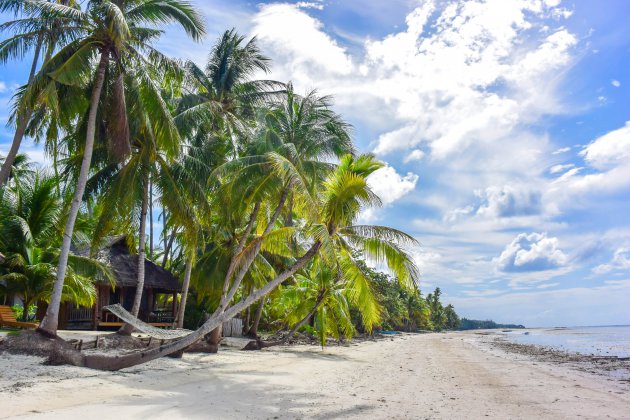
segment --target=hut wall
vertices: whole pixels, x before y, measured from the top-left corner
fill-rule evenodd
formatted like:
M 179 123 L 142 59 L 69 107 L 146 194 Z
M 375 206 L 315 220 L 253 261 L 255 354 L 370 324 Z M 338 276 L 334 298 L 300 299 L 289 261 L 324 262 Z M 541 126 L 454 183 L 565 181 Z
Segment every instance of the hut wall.
M 242 320 L 238 318 L 233 318 L 223 323 L 223 337 L 238 337 L 242 336 L 243 326 Z

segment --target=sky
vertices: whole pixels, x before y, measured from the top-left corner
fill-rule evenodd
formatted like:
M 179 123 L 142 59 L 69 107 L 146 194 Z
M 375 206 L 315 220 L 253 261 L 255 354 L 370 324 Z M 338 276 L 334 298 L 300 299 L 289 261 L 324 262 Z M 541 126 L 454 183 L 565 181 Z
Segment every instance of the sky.
M 211 47 L 222 32 L 233 27 L 246 36 L 255 36 L 264 52 L 272 59 L 272 72 L 266 78 L 292 82 L 299 93 L 314 90 L 335 97 L 335 109 L 354 126 L 354 137 L 359 151 L 373 153 L 387 165 L 369 178 L 370 186 L 382 197 L 383 207 L 363 210 L 360 223 L 381 224 L 404 230 L 417 238 L 421 245 L 410 250 L 422 272 L 421 289 L 426 294 L 440 286 L 444 302 L 453 304 L 460 316 L 536 326 L 564 326 L 630 324 L 630 78 L 630 33 L 627 29 L 630 5 L 626 0 L 589 1 L 531 0 L 322 0 L 290 2 L 226 0 L 196 1 L 208 23 L 208 37 L 199 44 L 188 40 L 182 31 L 169 27 L 157 46 L 167 54 L 203 64 Z M 0 66 L 0 118 L 6 123 L 13 91 L 25 81 L 29 62 Z M 10 126 L 0 130 L 0 154 L 6 154 L 13 134 Z M 46 159 L 40 147 L 27 141 L 24 149 L 39 163 Z

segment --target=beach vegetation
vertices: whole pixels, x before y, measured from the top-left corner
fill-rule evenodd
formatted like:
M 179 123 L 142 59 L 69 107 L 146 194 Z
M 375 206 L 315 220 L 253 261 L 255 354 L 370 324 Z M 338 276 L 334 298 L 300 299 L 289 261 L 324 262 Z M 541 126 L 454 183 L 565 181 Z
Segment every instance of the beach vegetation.
M 56 336 L 60 303 L 67 300 L 89 307 L 94 300 L 94 281 L 113 276 L 102 262 L 76 251 L 87 249 L 92 257 L 108 238 L 124 235 L 137 256 L 137 286 L 130 314 L 137 316 L 142 298 L 145 257 L 180 276 L 184 285 L 175 325 L 195 328 L 191 334 L 163 345 L 123 355 L 95 354 L 67 359 L 87 367 L 116 370 L 182 351 L 200 340 L 218 346 L 223 322 L 237 316 L 244 317 L 246 334 L 259 339 L 259 327 L 287 331 L 280 342 L 285 343 L 299 330 L 315 333 L 322 347 L 329 337 L 348 339 L 356 334 L 393 329 L 407 331 L 453 329 L 460 322 L 452 306 L 443 306 L 439 287 L 424 299 L 419 287 L 420 273 L 410 252 L 420 244 L 411 236 L 392 227 L 360 224 L 361 211 L 382 204 L 367 179 L 385 165 L 372 155 L 356 152 L 351 125 L 333 109 L 333 98 L 314 91 L 299 93 L 291 83 L 258 78 L 269 73 L 271 63 L 254 38 L 248 39 L 233 29 L 223 32 L 210 51 L 205 66 L 174 60 L 155 48 L 167 24 L 177 25 L 196 41 L 206 33 L 201 15 L 189 2 L 178 0 L 94 0 L 85 2 L 32 0 L 20 9 L 13 0 L 0 0 L 0 9 L 17 12 L 21 22 L 0 27 L 12 31 L 15 40 L 0 43 L 0 59 L 19 59 L 28 51 L 44 51 L 45 58 L 16 93 L 12 120 L 18 138 L 20 130 L 42 143 L 52 163 L 52 175 L 35 168 L 19 153 L 4 160 L 7 169 L 0 197 L 0 275 L 5 287 L 17 287 L 26 307 L 40 300 L 49 303 L 38 332 Z M 125 324 L 120 332 L 129 335 L 134 327 Z M 153 216 L 161 222 L 157 233 Z M 25 29 L 36 28 L 30 36 Z

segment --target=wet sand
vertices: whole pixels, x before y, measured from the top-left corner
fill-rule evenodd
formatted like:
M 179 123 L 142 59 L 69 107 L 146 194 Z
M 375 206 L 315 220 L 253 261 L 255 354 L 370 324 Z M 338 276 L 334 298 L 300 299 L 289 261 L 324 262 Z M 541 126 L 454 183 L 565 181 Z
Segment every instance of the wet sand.
M 630 418 L 630 398 L 627 383 L 560 363 L 514 352 L 496 345 L 492 337 L 470 333 L 403 335 L 390 339 L 322 349 L 311 346 L 282 347 L 256 352 L 244 352 L 232 349 L 213 355 L 186 354 L 181 360 L 165 358 L 140 366 L 113 373 L 61 366 L 42 366 L 39 358 L 0 354 L 0 417 L 52 419 L 87 418 L 110 419 L 148 418 L 152 419 L 201 418 L 441 418 Z

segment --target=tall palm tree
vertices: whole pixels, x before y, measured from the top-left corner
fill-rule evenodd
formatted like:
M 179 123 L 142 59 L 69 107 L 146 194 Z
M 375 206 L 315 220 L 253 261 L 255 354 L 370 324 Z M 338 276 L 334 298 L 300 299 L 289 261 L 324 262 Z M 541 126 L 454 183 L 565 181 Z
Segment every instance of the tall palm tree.
M 88 178 L 94 143 L 99 105 L 102 101 L 102 92 L 106 81 L 111 81 L 115 100 L 108 109 L 117 115 L 118 124 L 113 127 L 113 139 L 117 141 L 123 156 L 129 150 L 125 145 L 128 131 L 123 78 L 127 67 L 133 63 L 144 100 L 153 103 L 152 110 L 160 112 L 165 108 L 159 91 L 153 82 L 148 71 L 142 72 L 143 65 L 153 66 L 157 62 L 166 66 L 170 62 L 150 45 L 162 32 L 144 25 L 160 26 L 171 22 L 180 25 L 193 39 L 199 39 L 204 33 L 204 24 L 195 9 L 186 2 L 178 0 L 121 0 L 117 1 L 93 0 L 87 3 L 84 10 L 39 1 L 32 3 L 39 13 L 63 16 L 74 21 L 82 30 L 81 36 L 64 47 L 46 63 L 27 90 L 26 96 L 32 100 L 42 96 L 50 78 L 58 83 L 71 85 L 84 84 L 91 90 L 85 122 L 85 141 L 82 147 L 83 155 L 76 187 L 67 218 L 55 285 L 48 310 L 39 330 L 48 335 L 56 335 L 59 306 L 70 248 L 70 240 Z M 172 129 L 167 121 L 158 123 L 154 130 L 159 132 Z M 89 64 L 98 63 L 95 69 Z
M 205 69 L 201 69 L 194 63 L 190 61 L 186 63 L 188 84 L 187 91 L 182 97 L 179 103 L 177 121 L 183 135 L 189 138 L 202 138 L 206 140 L 217 132 L 223 131 L 231 149 L 232 158 L 237 155 L 240 145 L 235 143 L 236 137 L 245 134 L 254 121 L 255 113 L 255 106 L 271 99 L 276 92 L 285 88 L 282 83 L 269 80 L 251 80 L 257 71 L 269 73 L 269 60 L 260 50 L 254 37 L 245 43 L 245 38 L 232 29 L 224 32 L 212 49 Z
M 71 41 L 78 34 L 79 30 L 72 21 L 53 14 L 36 14 L 36 7 L 31 7 L 31 2 L 12 0 L 0 0 L 0 12 L 12 12 L 16 19 L 0 24 L 0 31 L 9 31 L 14 34 L 0 43 L 0 63 L 5 63 L 11 59 L 23 59 L 28 53 L 33 52 L 33 57 L 27 81 L 27 85 L 31 83 L 36 73 L 42 50 L 46 51 L 43 62 L 48 61 L 55 49 Z M 9 152 L 0 170 L 0 189 L 4 186 L 8 180 L 13 162 L 16 158 L 22 141 L 27 129 L 28 122 L 33 112 L 33 108 L 16 102 L 14 118 L 16 122 L 16 129 Z M 67 6 L 71 4 L 70 0 L 59 0 L 54 3 Z M 19 15 L 26 15 L 26 17 L 17 19 Z
M 380 199 L 369 189 L 366 178 L 383 165 L 369 155 L 355 157 L 348 155 L 341 159 L 340 165 L 327 179 L 322 188 L 320 202 L 318 219 L 302 229 L 292 228 L 294 232 L 300 231 L 306 250 L 296 257 L 291 264 L 264 285 L 243 298 L 239 302 L 225 308 L 218 308 L 201 327 L 184 338 L 157 348 L 118 357 L 91 355 L 85 357 L 84 362 L 87 367 L 102 369 L 115 370 L 143 363 L 159 357 L 180 351 L 201 339 L 211 331 L 270 293 L 282 283 L 293 276 L 318 254 L 325 263 L 335 262 L 335 244 L 350 253 L 352 248 L 358 249 L 378 264 L 386 264 L 402 283 L 414 284 L 418 279 L 418 270 L 410 256 L 402 249 L 400 245 L 417 243 L 413 238 L 397 230 L 380 226 L 353 225 L 362 206 L 378 204 Z M 266 248 L 273 249 L 287 241 L 286 228 L 279 228 L 280 234 L 269 233 L 263 240 Z M 227 294 L 234 296 L 239 285 L 234 283 Z M 349 273 L 354 270 L 350 266 Z

